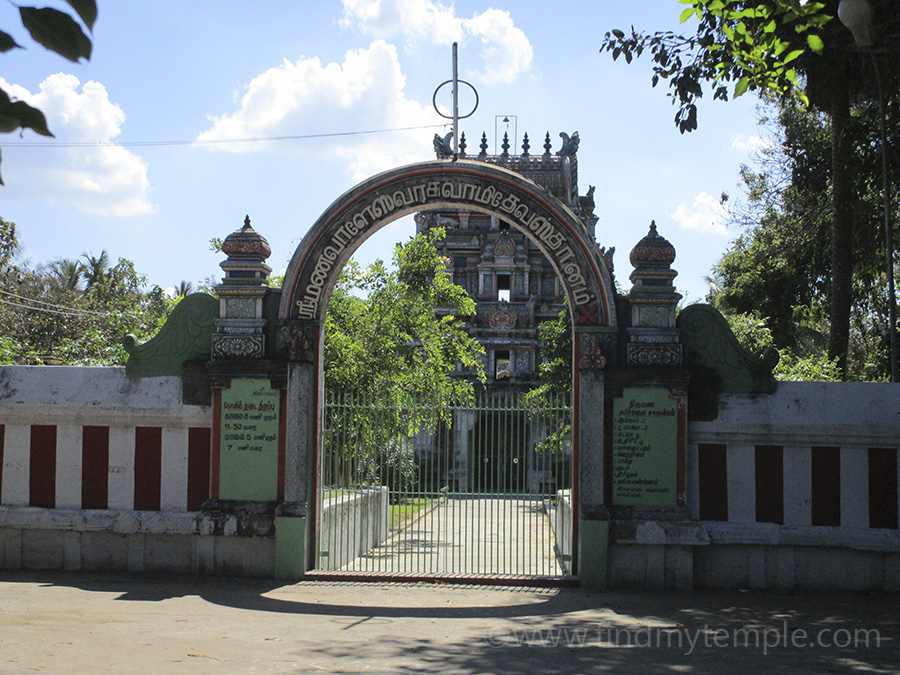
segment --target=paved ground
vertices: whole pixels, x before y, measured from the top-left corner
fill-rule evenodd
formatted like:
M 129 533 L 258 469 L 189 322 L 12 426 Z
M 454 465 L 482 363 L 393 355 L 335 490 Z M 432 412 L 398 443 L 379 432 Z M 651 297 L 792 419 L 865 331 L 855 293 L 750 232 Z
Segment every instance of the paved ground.
M 603 672 L 678 673 L 900 673 L 899 595 L 826 593 L 786 595 L 756 592 L 695 592 L 687 593 L 589 592 L 571 589 L 533 590 L 465 586 L 309 583 L 286 585 L 263 581 L 108 576 L 52 572 L 0 572 L 0 673 L 103 673 L 494 673 L 514 675 Z
M 530 495 L 511 495 L 499 497 L 451 496 L 409 523 L 377 548 L 346 565 L 342 570 L 356 572 L 399 573 L 495 574 L 512 575 L 562 575 L 555 552 L 555 538 L 541 498 Z

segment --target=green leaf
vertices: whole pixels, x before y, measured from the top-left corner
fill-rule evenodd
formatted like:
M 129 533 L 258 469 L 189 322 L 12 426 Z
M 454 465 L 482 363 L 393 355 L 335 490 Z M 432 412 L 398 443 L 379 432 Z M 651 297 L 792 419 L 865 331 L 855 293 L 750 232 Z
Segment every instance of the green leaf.
M 10 35 L 0 30 L 0 52 L 6 52 L 11 50 L 15 48 L 21 48 Z
M 695 11 L 693 7 L 683 10 L 680 16 L 680 22 L 683 23 L 688 20 L 691 16 L 695 14 Z
M 98 14 L 95 0 L 65 0 L 76 12 L 88 28 L 92 31 Z
M 733 96 L 736 98 L 742 95 L 747 91 L 749 84 L 749 77 L 743 77 L 736 83 Z
M 797 58 L 806 51 L 802 49 L 798 49 L 791 52 L 783 59 L 783 64 L 786 65 L 791 62 Z
M 615 37 L 621 39 L 624 37 L 624 33 L 622 30 L 618 29 L 613 29 L 611 32 Z
M 91 42 L 74 19 L 67 14 L 51 8 L 38 9 L 31 7 L 22 7 L 19 11 L 23 24 L 34 40 L 46 48 L 73 62 L 78 62 L 81 58 L 90 59 L 92 47 Z
M 33 107 L 22 101 L 13 101 L 5 91 L 0 90 L 0 133 L 10 133 L 20 128 L 25 129 L 31 129 L 41 135 L 52 137 L 53 135 L 48 129 L 45 116 L 39 109 Z
M 822 39 L 817 35 L 807 35 L 807 42 L 811 50 L 816 53 L 821 53 L 824 48 L 824 43 Z

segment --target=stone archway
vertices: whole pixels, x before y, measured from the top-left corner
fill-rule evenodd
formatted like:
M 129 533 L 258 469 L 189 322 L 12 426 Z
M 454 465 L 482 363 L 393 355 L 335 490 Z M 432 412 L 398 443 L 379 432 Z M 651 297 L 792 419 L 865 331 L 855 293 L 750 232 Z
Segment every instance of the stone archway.
M 456 208 L 495 215 L 530 237 L 547 257 L 559 277 L 573 314 L 573 428 L 576 498 L 576 570 L 587 585 L 601 585 L 605 574 L 606 521 L 603 508 L 604 414 L 603 369 L 606 354 L 615 359 L 617 329 L 614 286 L 608 266 L 580 218 L 558 198 L 518 173 L 483 162 L 439 160 L 401 167 L 370 178 L 339 197 L 314 224 L 295 251 L 286 273 L 278 316 L 278 349 L 289 361 L 285 467 L 285 503 L 279 508 L 275 559 L 282 576 L 300 577 L 307 568 L 288 561 L 308 560 L 313 511 L 312 478 L 316 475 L 322 390 L 323 321 L 328 300 L 343 266 L 369 237 L 384 226 L 405 215 L 429 209 Z

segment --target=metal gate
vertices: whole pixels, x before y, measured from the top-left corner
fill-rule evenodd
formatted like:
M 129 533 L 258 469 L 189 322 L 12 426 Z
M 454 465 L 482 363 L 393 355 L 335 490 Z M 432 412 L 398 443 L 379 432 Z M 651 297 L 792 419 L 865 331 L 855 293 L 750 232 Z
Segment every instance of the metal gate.
M 570 576 L 571 520 L 571 408 L 568 402 L 526 402 L 522 392 L 477 392 L 470 400 L 449 406 L 437 401 L 414 401 L 398 405 L 353 394 L 327 394 L 325 403 L 323 445 L 319 479 L 316 563 L 312 576 L 342 577 L 500 579 L 505 582 L 562 580 Z M 419 429 L 408 422 L 427 420 Z

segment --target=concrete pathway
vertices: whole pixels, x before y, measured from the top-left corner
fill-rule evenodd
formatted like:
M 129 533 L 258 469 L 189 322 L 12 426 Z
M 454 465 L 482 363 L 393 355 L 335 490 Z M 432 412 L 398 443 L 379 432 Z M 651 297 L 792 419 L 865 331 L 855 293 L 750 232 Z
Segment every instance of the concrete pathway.
M 280 583 L 263 581 L 198 578 L 160 578 L 72 573 L 0 571 L 0 673 L 327 673 L 556 674 L 587 673 L 695 674 L 700 673 L 900 673 L 900 620 L 897 613 L 898 594 L 718 592 L 664 593 L 480 587 L 433 584 Z
M 471 495 L 451 495 L 441 498 L 439 505 L 412 519 L 377 548 L 346 565 L 341 571 L 401 574 L 441 574 L 558 576 L 563 574 L 555 552 L 555 538 L 541 497 L 529 495 L 476 496 Z

